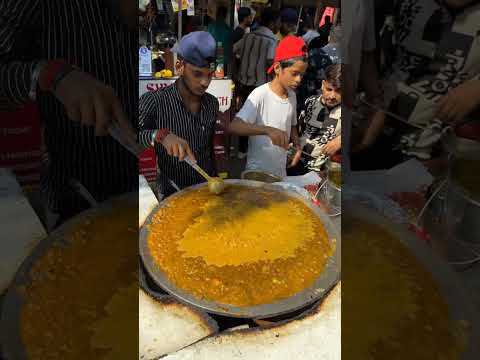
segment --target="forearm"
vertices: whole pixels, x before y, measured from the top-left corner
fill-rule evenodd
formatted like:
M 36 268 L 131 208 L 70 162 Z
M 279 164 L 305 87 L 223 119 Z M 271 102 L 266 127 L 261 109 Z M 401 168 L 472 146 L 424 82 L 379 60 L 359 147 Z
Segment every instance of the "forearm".
M 367 129 L 362 139 L 361 146 L 366 147 L 371 146 L 376 140 L 383 130 L 385 122 L 385 113 L 378 111 L 372 116 L 370 124 Z
M 31 90 L 36 91 L 35 84 L 31 83 L 35 69 L 40 62 L 38 61 L 25 62 L 15 61 L 10 62 L 0 63 L 0 98 L 6 102 L 6 107 L 18 107 L 34 99 Z
M 40 4 L 39 0 L 27 0 L 20 2 L 13 0 L 5 0 L 0 2 L 0 32 L 1 36 L 0 43 L 0 99 L 5 102 L 7 106 L 16 107 L 25 103 L 29 100 L 32 87 L 32 76 L 37 65 L 41 62 L 40 59 L 32 61 L 22 61 L 20 56 L 15 53 L 19 47 L 20 35 L 26 27 L 31 28 L 34 24 L 39 25 Z
M 139 143 L 142 147 L 147 148 L 152 146 L 152 140 L 156 130 L 140 130 L 139 133 Z
M 146 148 L 152 146 L 152 141 L 155 131 L 159 129 L 156 119 L 158 119 L 158 113 L 159 105 L 156 101 L 154 96 L 150 93 L 146 93 L 142 95 L 139 101 L 139 136 L 138 136 L 140 145 Z
M 170 135 L 170 131 L 165 128 L 161 128 L 159 129 L 147 130 L 143 130 L 139 131 L 139 141 L 140 145 L 146 148 L 153 146 L 156 143 L 162 143 L 165 138 L 169 135 Z
M 267 135 L 267 127 L 263 126 L 255 125 L 247 123 L 239 118 L 235 118 L 231 123 L 227 129 L 228 133 L 239 136 L 256 136 Z
M 381 101 L 383 97 L 383 93 L 381 84 L 379 80 L 379 76 L 374 52 L 364 52 L 363 54 L 360 75 L 360 81 L 365 91 L 367 98 L 370 102 L 377 103 Z
M 291 140 L 295 148 L 300 146 L 300 138 L 297 127 L 296 126 L 292 126 L 291 131 Z
M 348 64 L 342 64 L 342 76 L 344 84 L 343 88 L 342 101 L 342 105 L 346 106 L 350 111 L 353 107 L 354 102 L 356 93 L 353 75 L 352 66 Z

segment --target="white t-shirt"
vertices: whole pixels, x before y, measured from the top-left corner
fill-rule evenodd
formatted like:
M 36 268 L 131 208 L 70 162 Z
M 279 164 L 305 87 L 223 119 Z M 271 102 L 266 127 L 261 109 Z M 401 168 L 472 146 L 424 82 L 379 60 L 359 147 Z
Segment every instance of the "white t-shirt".
M 285 131 L 290 138 L 291 131 L 291 127 L 297 125 L 296 101 L 296 96 L 294 92 L 289 90 L 288 95 L 288 99 L 283 99 L 273 92 L 270 87 L 269 82 L 255 89 L 248 98 L 237 116 L 239 118 L 247 123 L 260 126 L 267 126 L 276 128 Z M 282 177 L 286 177 L 287 155 L 286 150 L 272 144 L 271 139 L 267 136 L 251 136 L 249 139 L 249 145 L 246 170 L 261 170 Z

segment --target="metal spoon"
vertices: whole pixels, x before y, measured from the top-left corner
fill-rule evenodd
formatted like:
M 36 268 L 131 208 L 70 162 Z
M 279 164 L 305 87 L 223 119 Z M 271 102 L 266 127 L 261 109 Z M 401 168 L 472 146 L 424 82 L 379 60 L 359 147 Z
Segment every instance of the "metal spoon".
M 225 189 L 225 185 L 224 180 L 218 177 L 210 177 L 198 164 L 187 157 L 184 161 L 186 162 L 200 174 L 208 181 L 208 187 L 210 191 L 211 192 L 217 195 L 221 194 L 224 190 Z
M 99 204 L 96 200 L 86 188 L 77 180 L 73 178 L 70 178 L 68 182 L 71 187 L 85 200 L 87 201 L 92 208 L 96 208 Z
M 131 142 L 123 131 L 115 121 L 108 128 L 109 135 L 113 138 L 125 148 L 138 158 L 139 158 L 144 149 L 136 142 Z

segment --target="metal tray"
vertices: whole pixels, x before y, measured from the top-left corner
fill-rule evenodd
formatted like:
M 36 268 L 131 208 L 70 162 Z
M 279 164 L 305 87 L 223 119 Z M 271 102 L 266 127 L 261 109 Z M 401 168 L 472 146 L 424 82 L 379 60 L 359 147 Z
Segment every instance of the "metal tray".
M 24 303 L 18 287 L 29 284 L 30 279 L 30 270 L 35 263 L 39 259 L 54 245 L 69 246 L 64 235 L 69 233 L 72 228 L 93 216 L 107 212 L 119 205 L 131 204 L 133 206 L 138 206 L 138 193 L 128 193 L 102 203 L 97 207 L 88 210 L 67 221 L 38 244 L 21 265 L 8 289 L 3 302 L 0 326 L 0 340 L 2 355 L 5 360 L 29 360 L 26 353 L 21 339 L 20 328 L 20 320 L 21 310 Z
M 244 180 L 226 180 L 226 184 L 236 184 L 251 187 L 262 188 L 281 192 L 301 201 L 315 213 L 324 225 L 330 241 L 336 241 L 334 255 L 327 261 L 326 268 L 312 286 L 293 296 L 274 303 L 248 307 L 241 307 L 204 300 L 200 299 L 177 287 L 169 280 L 162 270 L 158 267 L 150 253 L 148 243 L 149 226 L 152 222 L 153 217 L 161 207 L 165 207 L 174 199 L 182 196 L 186 193 L 206 186 L 206 184 L 197 185 L 183 190 L 171 196 L 157 206 L 148 217 L 140 231 L 140 255 L 149 274 L 156 284 L 186 304 L 192 305 L 205 311 L 226 316 L 257 319 L 278 316 L 300 309 L 323 297 L 340 280 L 341 258 L 341 240 L 338 232 L 329 218 L 322 210 L 297 193 L 272 184 L 266 184 L 261 182 Z
M 419 262 L 432 276 L 449 307 L 450 312 L 449 315 L 453 321 L 466 321 L 470 326 L 468 346 L 461 358 L 463 360 L 477 360 L 480 349 L 480 318 L 478 312 L 469 300 L 466 292 L 461 284 L 459 279 L 452 269 L 446 262 L 442 260 L 424 243 L 419 239 L 403 225 L 389 220 L 374 210 L 367 206 L 361 205 L 354 201 L 346 201 L 342 204 L 344 217 L 343 224 L 349 216 L 369 223 L 379 225 L 403 243 L 411 252 Z

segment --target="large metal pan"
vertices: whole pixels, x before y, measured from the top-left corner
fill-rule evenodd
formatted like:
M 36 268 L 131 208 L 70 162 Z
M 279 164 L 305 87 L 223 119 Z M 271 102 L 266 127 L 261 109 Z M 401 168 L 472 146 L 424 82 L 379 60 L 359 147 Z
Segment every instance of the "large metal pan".
M 268 189 L 281 192 L 301 201 L 311 209 L 319 218 L 324 225 L 330 241 L 336 242 L 335 251 L 333 255 L 328 261 L 324 271 L 311 287 L 286 299 L 274 303 L 248 307 L 240 307 L 203 300 L 196 297 L 174 285 L 157 265 L 150 252 L 148 245 L 149 226 L 152 222 L 153 217 L 161 207 L 165 207 L 174 199 L 180 197 L 189 192 L 206 186 L 206 184 L 197 185 L 183 190 L 168 198 L 157 206 L 148 217 L 140 231 L 140 255 L 149 274 L 156 284 L 183 302 L 211 313 L 235 317 L 259 319 L 273 317 L 294 311 L 304 307 L 319 299 L 331 289 L 340 280 L 341 258 L 341 243 L 339 234 L 330 219 L 323 211 L 295 192 L 287 190 L 277 185 L 245 180 L 227 180 L 226 184 L 235 184 L 252 187 Z
M 0 325 L 0 341 L 2 353 L 5 360 L 29 360 L 22 343 L 20 329 L 20 320 L 21 310 L 24 303 L 22 296 L 19 292 L 19 288 L 23 285 L 27 285 L 30 281 L 30 270 L 37 260 L 41 258 L 53 245 L 58 244 L 64 246 L 68 246 L 65 235 L 69 234 L 74 227 L 85 222 L 88 218 L 108 212 L 118 206 L 129 206 L 138 207 L 138 193 L 129 193 L 109 200 L 101 204 L 97 207 L 88 210 L 71 219 L 54 231 L 45 239 L 40 242 L 22 264 L 16 274 L 7 292 L 3 302 Z
M 361 205 L 354 201 L 349 200 L 343 203 L 343 224 L 349 218 L 359 219 L 369 223 L 379 225 L 404 244 L 411 252 L 419 262 L 432 276 L 449 307 L 450 313 L 448 314 L 453 321 L 466 321 L 470 326 L 468 346 L 461 358 L 463 360 L 477 360 L 480 349 L 480 318 L 478 312 L 470 301 L 465 290 L 461 285 L 457 276 L 446 262 L 437 257 L 427 245 L 419 239 L 403 225 L 391 221 L 374 210 L 368 207 Z

